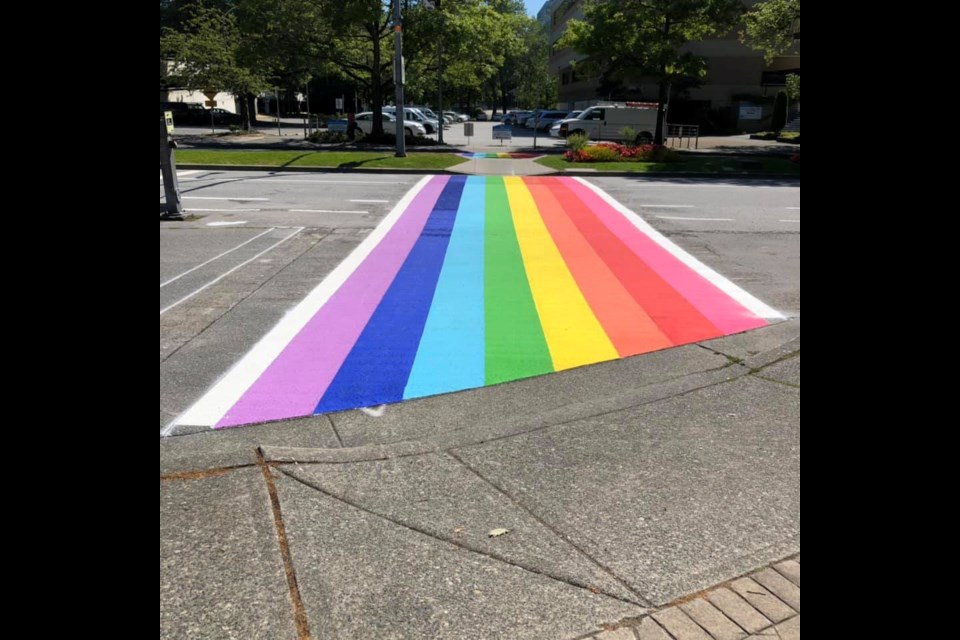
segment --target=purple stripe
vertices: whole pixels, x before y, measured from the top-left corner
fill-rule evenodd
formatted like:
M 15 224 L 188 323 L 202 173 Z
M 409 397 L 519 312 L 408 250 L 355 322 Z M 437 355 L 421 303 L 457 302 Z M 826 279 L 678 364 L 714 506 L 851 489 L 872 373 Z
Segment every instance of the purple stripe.
M 222 427 L 286 418 L 311 415 L 400 269 L 420 235 L 439 197 L 450 178 L 446 175 L 433 178 L 415 198 L 384 238 L 346 281 L 314 316 L 253 385 L 215 426 Z

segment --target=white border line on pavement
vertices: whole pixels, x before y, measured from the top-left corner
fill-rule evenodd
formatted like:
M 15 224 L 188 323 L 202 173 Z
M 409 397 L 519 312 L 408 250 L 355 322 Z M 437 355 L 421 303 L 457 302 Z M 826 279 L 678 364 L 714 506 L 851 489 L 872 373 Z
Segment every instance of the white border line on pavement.
M 642 218 L 619 202 L 600 188 L 593 185 L 583 178 L 574 177 L 573 179 L 588 188 L 621 213 L 638 229 L 660 245 L 693 270 L 730 296 L 757 316 L 767 319 L 785 319 L 785 316 L 715 271 L 681 248 L 658 231 Z
M 275 228 L 271 228 L 249 239 L 233 248 L 226 251 L 190 269 L 160 284 L 161 289 L 166 286 L 195 271 L 237 250 L 263 236 L 275 230 Z
M 262 209 L 238 208 L 229 209 L 219 208 L 197 208 L 191 207 L 185 210 L 188 212 L 258 212 Z
M 184 425 L 213 427 L 262 374 L 290 342 L 378 245 L 397 222 L 406 209 L 434 176 L 423 177 L 397 204 L 394 208 L 363 242 L 348 256 L 310 293 L 275 325 L 258 343 L 225 374 L 193 405 L 161 431 L 161 436 L 168 436 L 178 427 Z
M 659 219 L 669 220 L 690 221 L 720 221 L 724 222 L 735 221 L 731 218 L 720 218 L 698 217 L 688 217 L 666 216 L 655 216 Z
M 271 251 L 303 231 L 306 227 L 299 227 L 292 233 L 251 258 L 237 265 L 208 283 L 172 304 L 160 310 L 160 316 L 183 303 L 222 280 L 236 271 Z
M 317 213 L 347 214 L 368 214 L 370 211 L 356 210 L 326 210 L 304 209 L 290 209 L 289 212 Z
M 268 198 L 252 197 L 215 197 L 193 196 L 181 196 L 181 199 L 208 200 L 242 201 L 268 201 Z

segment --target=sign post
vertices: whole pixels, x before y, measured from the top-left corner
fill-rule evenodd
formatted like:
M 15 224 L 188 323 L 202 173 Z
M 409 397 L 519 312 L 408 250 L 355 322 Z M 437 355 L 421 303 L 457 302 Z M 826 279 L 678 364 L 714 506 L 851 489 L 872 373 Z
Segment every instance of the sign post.
M 503 146 L 503 141 L 505 140 L 512 141 L 512 128 L 508 125 L 497 125 L 493 127 L 493 139 L 499 139 L 501 142 L 501 146 Z
M 174 131 L 172 112 L 166 111 L 160 116 L 160 166 L 163 180 L 165 195 L 165 202 L 160 205 L 161 219 L 168 220 L 183 220 L 183 212 L 176 172 L 174 154 L 176 143 L 169 139 L 169 134 Z

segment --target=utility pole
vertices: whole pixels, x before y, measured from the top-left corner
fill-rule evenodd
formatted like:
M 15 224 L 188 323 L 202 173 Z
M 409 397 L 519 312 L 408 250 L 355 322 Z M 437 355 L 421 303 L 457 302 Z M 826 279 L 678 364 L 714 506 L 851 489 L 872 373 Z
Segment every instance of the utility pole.
M 395 58 L 394 63 L 396 114 L 395 134 L 396 142 L 396 157 L 406 157 L 405 142 L 404 110 L 405 106 L 404 95 L 404 74 L 402 48 L 402 23 L 400 7 L 400 0 L 394 0 L 394 13 L 393 26 L 395 34 Z
M 439 119 L 438 142 L 443 144 L 444 140 L 444 124 L 442 82 L 443 33 L 444 24 L 441 4 L 441 0 L 436 0 L 436 9 L 439 13 L 440 25 L 440 33 L 438 39 L 438 70 L 437 74 L 438 96 L 438 113 Z

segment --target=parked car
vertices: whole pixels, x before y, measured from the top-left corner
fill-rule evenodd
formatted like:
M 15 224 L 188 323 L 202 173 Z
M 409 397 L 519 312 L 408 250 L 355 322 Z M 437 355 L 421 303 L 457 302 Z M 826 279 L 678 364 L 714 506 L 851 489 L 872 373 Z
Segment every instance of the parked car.
M 242 120 L 239 115 L 223 108 L 214 108 L 207 110 L 208 117 L 211 113 L 215 124 L 230 125 L 240 125 Z
M 160 102 L 160 112 L 171 111 L 173 116 L 175 126 L 197 125 L 210 124 L 210 115 L 204 107 L 199 103 L 177 102 Z
M 355 116 L 357 125 L 363 133 L 368 135 L 372 133 L 374 120 L 373 122 L 373 112 L 363 112 Z M 404 127 L 407 136 L 426 136 L 426 129 L 419 123 L 411 120 L 405 120 Z M 382 113 L 384 133 L 393 135 L 396 131 L 396 117 L 387 113 Z
M 487 114 L 485 111 L 481 110 L 477 110 L 475 115 L 475 119 L 478 121 L 486 121 L 489 119 Z
M 467 122 L 470 117 L 464 114 L 451 111 L 444 111 L 444 116 L 448 115 L 452 117 L 456 122 Z
M 527 120 L 527 126 L 531 128 L 536 128 L 543 131 L 548 131 L 553 124 L 569 116 L 566 111 L 544 111 L 538 117 Z
M 413 121 L 422 125 L 428 134 L 435 133 L 440 126 L 439 122 L 426 116 L 423 112 L 416 108 L 406 107 L 404 110 L 404 118 L 405 122 Z M 395 117 L 396 109 L 394 106 L 383 107 L 383 112 Z
M 549 131 L 551 137 L 560 137 L 560 131 L 561 125 L 568 122 L 575 121 L 582 114 L 582 110 L 575 110 L 567 114 L 565 118 L 552 124 Z

